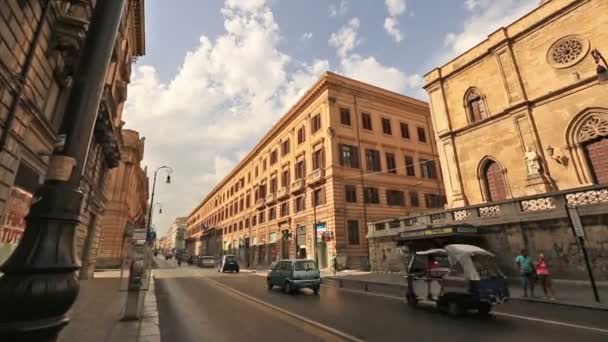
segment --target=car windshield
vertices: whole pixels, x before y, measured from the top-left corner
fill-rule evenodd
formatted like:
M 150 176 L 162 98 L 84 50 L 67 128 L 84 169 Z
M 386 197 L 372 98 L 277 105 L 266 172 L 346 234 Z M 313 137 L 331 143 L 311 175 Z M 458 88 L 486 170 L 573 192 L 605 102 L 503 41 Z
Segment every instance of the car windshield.
M 316 266 L 314 262 L 312 261 L 299 261 L 295 263 L 295 268 L 294 266 L 295 271 L 303 271 L 316 270 Z
M 236 257 L 234 256 L 226 256 L 225 261 L 228 262 L 232 262 L 236 261 Z

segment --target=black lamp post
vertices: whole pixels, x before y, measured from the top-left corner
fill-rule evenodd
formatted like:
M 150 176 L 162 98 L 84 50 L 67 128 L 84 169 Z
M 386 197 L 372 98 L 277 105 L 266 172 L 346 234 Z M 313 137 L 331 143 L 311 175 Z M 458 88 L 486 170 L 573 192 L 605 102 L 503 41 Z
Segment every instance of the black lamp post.
M 154 204 L 155 188 L 157 176 L 159 171 L 164 170 L 167 172 L 166 183 L 169 184 L 171 183 L 171 175 L 173 171 L 171 167 L 167 166 L 161 166 L 155 170 L 154 175 L 152 191 L 150 203 L 151 203 L 149 211 L 148 216 L 146 231 L 146 238 L 150 244 L 150 234 L 152 219 L 152 213 L 154 208 Z M 161 210 L 159 213 L 162 213 L 162 207 Z M 156 203 L 159 204 L 161 203 Z
M 100 104 L 104 85 L 126 0 L 97 1 L 80 60 L 78 71 L 75 76 L 59 134 L 65 143 L 57 144 L 52 156 L 45 184 L 36 192 L 26 221 L 27 225 L 20 243 L 1 269 L 4 274 L 0 279 L 0 341 L 54 341 L 60 331 L 69 321 L 66 314 L 76 299 L 79 289 L 77 273 L 81 266 L 74 249 L 75 229 L 80 222 L 80 212 L 83 195 L 80 186 Z

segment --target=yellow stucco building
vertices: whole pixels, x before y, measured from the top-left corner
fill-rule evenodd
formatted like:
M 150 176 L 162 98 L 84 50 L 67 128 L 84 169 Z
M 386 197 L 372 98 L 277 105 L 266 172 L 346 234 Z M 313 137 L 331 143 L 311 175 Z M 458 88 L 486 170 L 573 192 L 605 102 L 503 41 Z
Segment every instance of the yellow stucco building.
M 604 183 L 608 183 L 608 86 L 605 60 L 600 54 L 608 55 L 608 0 L 548 0 L 541 2 L 537 8 L 506 27 L 499 28 L 476 46 L 425 75 L 425 86 L 430 98 L 433 121 L 449 207 L 458 207 Z
M 312 87 L 215 188 L 189 213 L 186 246 L 198 254 L 235 253 L 249 266 L 264 265 L 281 258 L 298 257 L 314 258 L 316 252 L 321 267 L 328 267 L 335 255 L 340 267 L 369 268 L 368 247 L 365 237 L 367 222 L 397 215 L 402 215 L 444 206 L 443 186 L 436 161 L 437 157 L 427 103 L 344 77 L 327 72 Z M 316 222 L 318 243 L 315 247 L 313 222 Z

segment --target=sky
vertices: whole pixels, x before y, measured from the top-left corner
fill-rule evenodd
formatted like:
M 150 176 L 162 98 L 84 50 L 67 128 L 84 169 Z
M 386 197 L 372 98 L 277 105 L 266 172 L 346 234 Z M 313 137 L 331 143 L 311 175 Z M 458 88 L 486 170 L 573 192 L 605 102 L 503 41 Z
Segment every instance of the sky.
M 146 56 L 139 59 L 133 69 L 124 116 L 127 128 L 136 130 L 146 138 L 144 159 L 151 185 L 156 168 L 166 165 L 173 169 L 172 184 L 166 184 L 164 170 L 159 172 L 154 202 L 162 203 L 162 214 L 154 213 L 153 224 L 161 236 L 176 217 L 187 216 L 215 185 L 233 168 L 300 96 L 327 70 L 427 101 L 423 88 L 423 75 L 482 41 L 487 35 L 524 15 L 538 5 L 539 0 L 163 0 L 146 1 Z

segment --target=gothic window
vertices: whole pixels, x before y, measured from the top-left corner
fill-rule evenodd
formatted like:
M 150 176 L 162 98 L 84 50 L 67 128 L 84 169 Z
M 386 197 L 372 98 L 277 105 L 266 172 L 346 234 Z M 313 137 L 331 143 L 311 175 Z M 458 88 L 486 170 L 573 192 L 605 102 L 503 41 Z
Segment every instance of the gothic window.
M 557 40 L 549 49 L 547 55 L 547 59 L 550 65 L 559 69 L 571 67 L 580 62 L 588 53 L 590 45 L 587 39 L 581 36 L 575 35 L 570 35 Z
M 476 88 L 472 88 L 466 93 L 465 98 L 466 108 L 470 124 L 481 120 L 487 117 L 487 113 L 486 108 L 483 97 L 480 91 Z
M 608 116 L 597 114 L 591 114 L 580 124 L 577 134 L 577 140 L 582 145 L 587 162 L 588 162 L 593 183 L 600 184 L 608 183 Z

